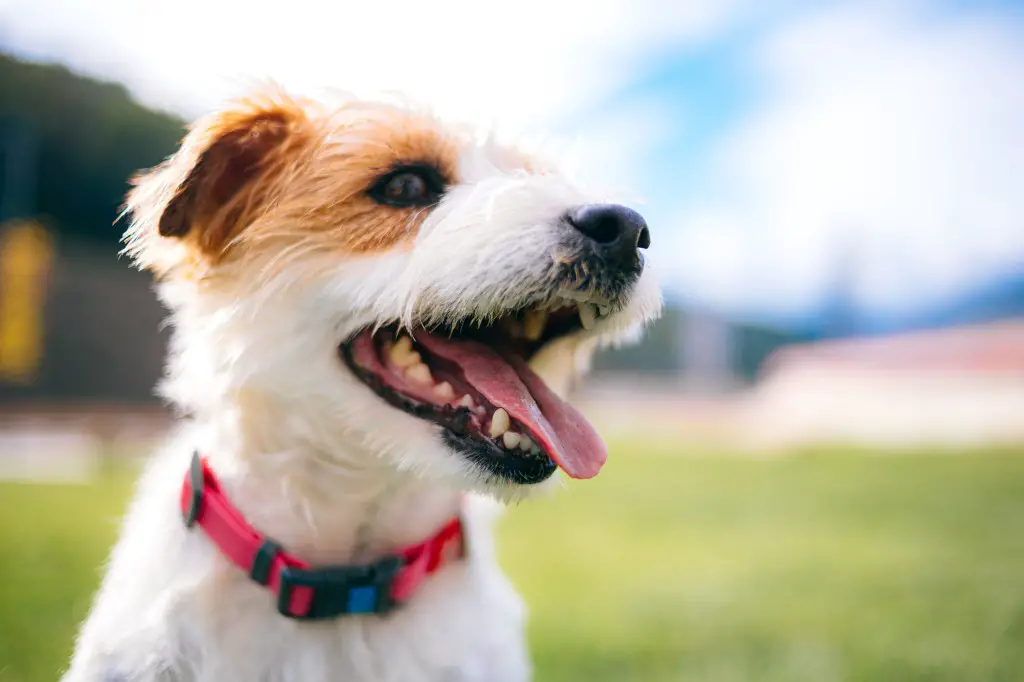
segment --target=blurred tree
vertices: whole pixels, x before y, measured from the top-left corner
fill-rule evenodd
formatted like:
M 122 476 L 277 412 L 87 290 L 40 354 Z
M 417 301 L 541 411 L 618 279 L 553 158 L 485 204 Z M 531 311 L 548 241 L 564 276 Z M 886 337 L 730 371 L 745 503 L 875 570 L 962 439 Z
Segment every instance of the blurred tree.
M 124 225 L 115 224 L 131 177 L 137 170 L 153 166 L 174 151 L 184 132 L 183 121 L 167 114 L 152 111 L 133 101 L 123 87 L 78 76 L 61 66 L 30 64 L 0 54 L 0 266 L 0 402 L 6 405 L 96 403 L 154 402 L 152 389 L 159 375 L 167 337 L 159 323 L 164 313 L 152 293 L 149 275 L 133 271 L 117 259 Z M 29 248 L 38 233 L 52 249 Z
M 0 188 L 27 187 L 31 196 L 19 197 L 17 212 L 43 217 L 48 226 L 61 235 L 79 237 L 115 247 L 125 226 L 114 225 L 132 173 L 160 162 L 175 149 L 184 132 L 183 121 L 171 115 L 153 111 L 133 101 L 123 86 L 84 78 L 61 66 L 26 63 L 0 54 L 0 130 L 10 146 L 13 137 L 31 135 L 35 162 L 20 166 L 22 172 L 36 177 L 8 178 L 13 169 L 8 168 Z M 1 218 L 30 217 L 26 215 L 6 215 Z

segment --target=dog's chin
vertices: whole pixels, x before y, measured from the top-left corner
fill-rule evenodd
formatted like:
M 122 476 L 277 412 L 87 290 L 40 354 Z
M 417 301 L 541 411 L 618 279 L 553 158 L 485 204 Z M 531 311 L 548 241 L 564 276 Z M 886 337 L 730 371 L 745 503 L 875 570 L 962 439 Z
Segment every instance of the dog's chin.
M 501 316 L 493 322 L 410 328 L 393 325 L 365 327 L 339 345 L 339 354 L 353 374 L 392 408 L 437 425 L 444 448 L 460 458 L 468 471 L 471 487 L 501 494 L 501 489 L 530 487 L 543 489 L 559 468 L 572 478 L 589 478 L 597 474 L 606 459 L 605 445 L 588 421 L 550 387 L 531 365 L 549 361 L 550 350 L 583 335 L 584 330 L 596 326 L 609 311 L 592 306 L 582 314 L 576 302 L 528 307 Z M 575 360 L 568 350 L 559 360 L 568 364 Z

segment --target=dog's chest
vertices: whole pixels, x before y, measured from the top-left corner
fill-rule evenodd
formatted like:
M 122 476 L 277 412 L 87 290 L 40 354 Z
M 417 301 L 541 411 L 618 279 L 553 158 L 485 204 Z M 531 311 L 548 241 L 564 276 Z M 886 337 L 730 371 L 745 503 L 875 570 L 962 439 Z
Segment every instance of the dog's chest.
M 224 614 L 207 613 L 200 639 L 183 632 L 194 650 L 176 663 L 191 667 L 194 661 L 203 661 L 182 679 L 198 682 L 337 682 L 524 682 L 531 676 L 523 636 L 523 606 L 495 565 L 481 574 L 480 567 L 459 566 L 441 573 L 410 604 L 386 618 L 358 617 L 318 623 L 300 623 L 266 612 L 265 605 L 234 599 L 237 609 L 228 620 Z

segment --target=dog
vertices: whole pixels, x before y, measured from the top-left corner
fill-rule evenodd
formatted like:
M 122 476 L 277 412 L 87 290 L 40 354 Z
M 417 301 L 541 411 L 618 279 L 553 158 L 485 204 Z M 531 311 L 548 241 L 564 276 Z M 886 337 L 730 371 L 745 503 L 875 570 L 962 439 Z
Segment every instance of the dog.
M 136 266 L 152 272 L 173 331 L 159 393 L 176 411 L 175 427 L 141 476 L 91 610 L 82 626 L 63 682 L 264 682 L 373 681 L 519 682 L 533 675 L 524 635 L 525 607 L 496 562 L 491 527 L 504 504 L 552 490 L 563 475 L 584 480 L 598 474 L 607 454 L 598 433 L 564 398 L 601 345 L 634 341 L 661 309 L 660 293 L 646 262 L 650 228 L 634 210 L 593 197 L 550 161 L 462 125 L 441 121 L 428 109 L 397 99 L 308 100 L 275 87 L 261 87 L 192 124 L 174 155 L 134 178 L 125 203 L 125 250 Z

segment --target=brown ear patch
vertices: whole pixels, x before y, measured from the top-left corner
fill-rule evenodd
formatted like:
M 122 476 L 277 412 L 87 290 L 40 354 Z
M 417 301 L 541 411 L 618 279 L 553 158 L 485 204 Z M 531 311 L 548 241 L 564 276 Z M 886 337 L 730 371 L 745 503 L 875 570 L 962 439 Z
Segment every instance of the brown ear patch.
M 207 223 L 204 227 L 217 233 L 206 232 L 198 240 L 205 245 L 223 243 L 230 235 L 218 233 L 230 229 L 229 220 L 212 221 L 214 217 L 222 208 L 227 208 L 246 185 L 256 179 L 275 151 L 283 145 L 289 133 L 290 122 L 283 112 L 262 112 L 248 121 L 225 122 L 230 128 L 222 134 L 205 150 L 172 197 L 160 218 L 158 228 L 160 235 L 167 237 L 185 237 L 197 223 Z M 232 213 L 238 214 L 240 207 L 236 206 Z

